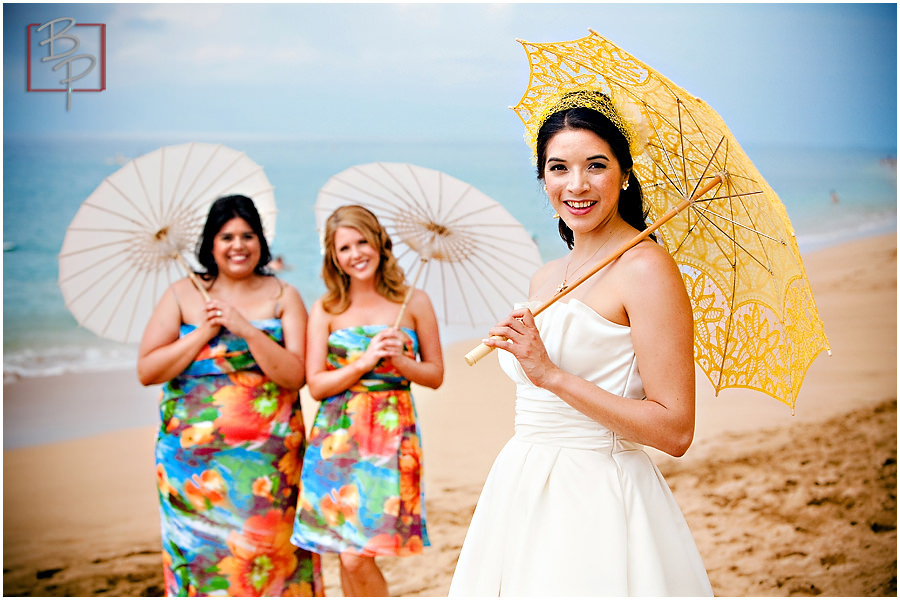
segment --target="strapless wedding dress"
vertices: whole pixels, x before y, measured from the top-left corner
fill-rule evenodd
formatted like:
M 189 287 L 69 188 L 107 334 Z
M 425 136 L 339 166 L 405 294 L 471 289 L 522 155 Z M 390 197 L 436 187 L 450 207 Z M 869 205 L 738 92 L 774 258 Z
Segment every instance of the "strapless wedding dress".
M 661 473 L 640 445 L 629 442 L 578 411 L 553 394 L 530 383 L 513 355 L 502 350 L 499 357 L 502 368 L 517 384 L 515 434 L 496 458 L 477 504 L 450 587 L 449 596 L 539 595 L 544 596 L 712 596 L 712 590 L 703 563 L 686 521 Z M 579 300 L 555 303 L 535 318 L 551 361 L 612 393 L 631 398 L 645 397 L 628 326 L 607 321 Z

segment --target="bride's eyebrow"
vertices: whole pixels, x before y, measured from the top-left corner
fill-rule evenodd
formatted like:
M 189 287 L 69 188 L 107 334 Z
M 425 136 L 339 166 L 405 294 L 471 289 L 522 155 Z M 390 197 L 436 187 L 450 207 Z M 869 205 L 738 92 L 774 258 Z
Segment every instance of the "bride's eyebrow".
M 590 156 L 585 159 L 587 161 L 599 159 L 610 160 L 608 156 L 601 153 L 601 154 Z M 552 162 L 559 162 L 564 163 L 567 161 L 562 158 L 552 157 L 547 158 L 547 163 Z

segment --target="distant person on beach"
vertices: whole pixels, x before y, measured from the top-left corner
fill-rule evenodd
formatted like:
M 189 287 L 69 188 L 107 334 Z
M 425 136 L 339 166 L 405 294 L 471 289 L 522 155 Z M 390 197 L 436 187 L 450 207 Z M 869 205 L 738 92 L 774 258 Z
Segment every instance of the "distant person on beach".
M 408 289 L 392 251 L 392 242 L 374 214 L 362 207 L 353 205 L 337 208 L 326 221 L 322 275 L 328 291 L 314 304 L 309 318 L 307 353 L 307 379 L 310 395 L 321 402 L 312 430 L 303 465 L 301 491 L 292 542 L 315 553 L 339 553 L 343 596 L 388 596 L 388 585 L 374 557 L 418 555 L 429 542 L 426 527 L 421 445 L 410 382 L 437 389 L 443 381 L 443 364 L 438 325 L 430 299 L 422 290 L 413 289 L 406 309 L 401 308 Z
M 282 256 L 277 255 L 270 261 L 269 266 L 270 269 L 275 272 L 279 272 L 286 269 L 286 264 L 285 264 Z
M 640 445 L 649 445 L 675 457 L 685 454 L 693 438 L 695 413 L 692 309 L 677 266 L 664 248 L 646 238 L 535 318 L 528 306 L 517 308 L 492 328 L 486 344 L 500 350 L 499 364 L 517 385 L 515 434 L 496 458 L 473 515 L 450 587 L 450 596 L 540 595 L 545 596 L 708 596 L 713 594 L 702 560 L 682 513 L 661 474 Z M 550 204 L 559 214 L 558 230 L 571 253 L 542 267 L 532 277 L 529 294 L 532 302 L 551 298 L 646 228 L 641 186 L 632 169 L 632 129 L 607 95 L 588 89 L 560 95 L 548 105 L 532 146 Z
M 258 212 L 250 199 L 243 196 L 227 196 L 213 202 L 199 243 L 198 260 L 205 270 L 200 281 L 211 299 L 207 302 L 189 278 L 180 279 L 167 290 L 152 314 L 139 348 L 138 375 L 142 385 L 163 384 L 160 406 L 161 425 L 156 446 L 156 472 L 161 508 L 163 565 L 167 595 L 294 596 L 324 595 L 319 556 L 292 545 L 289 540 L 295 514 L 305 433 L 298 391 L 305 383 L 305 335 L 307 312 L 298 290 L 268 273 L 270 255 Z

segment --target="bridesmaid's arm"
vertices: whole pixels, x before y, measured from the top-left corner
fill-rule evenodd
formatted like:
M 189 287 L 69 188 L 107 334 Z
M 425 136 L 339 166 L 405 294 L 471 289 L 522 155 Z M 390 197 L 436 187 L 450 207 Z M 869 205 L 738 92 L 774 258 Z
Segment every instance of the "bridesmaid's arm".
M 414 320 L 416 333 L 419 339 L 419 352 L 421 360 L 415 360 L 401 353 L 397 353 L 391 356 L 394 365 L 401 374 L 411 382 L 431 388 L 436 389 L 443 383 L 444 368 L 437 320 L 430 299 L 424 291 L 416 289 L 408 304 L 408 311 Z M 405 335 L 400 331 L 392 330 L 392 334 L 406 339 Z
M 310 395 L 315 399 L 320 401 L 345 391 L 356 383 L 362 376 L 373 368 L 380 357 L 374 355 L 375 338 L 364 354 L 356 360 L 341 368 L 334 370 L 327 370 L 328 341 L 331 317 L 322 307 L 321 300 L 317 300 L 312 307 L 308 320 L 306 340 L 306 379 Z
M 176 282 L 164 294 L 150 318 L 144 332 L 138 351 L 137 372 L 140 383 L 145 386 L 164 383 L 181 374 L 219 330 L 219 326 L 205 321 L 189 334 L 183 337 L 179 337 L 182 318 L 173 288 L 180 283 Z

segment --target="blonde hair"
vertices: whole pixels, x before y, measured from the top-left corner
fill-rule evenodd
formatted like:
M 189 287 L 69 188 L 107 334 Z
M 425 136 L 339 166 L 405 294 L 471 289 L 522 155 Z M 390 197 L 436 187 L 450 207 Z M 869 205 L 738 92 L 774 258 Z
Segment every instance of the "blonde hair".
M 378 293 L 392 302 L 402 302 L 408 289 L 405 283 L 405 275 L 392 252 L 392 241 L 373 213 L 360 205 L 346 205 L 338 208 L 326 219 L 324 239 L 324 256 L 322 268 L 322 277 L 327 290 L 322 299 L 322 307 L 330 314 L 340 314 L 350 306 L 349 290 L 350 278 L 338 265 L 334 240 L 336 230 L 342 226 L 356 229 L 379 254 L 380 260 L 375 277 L 375 286 Z

